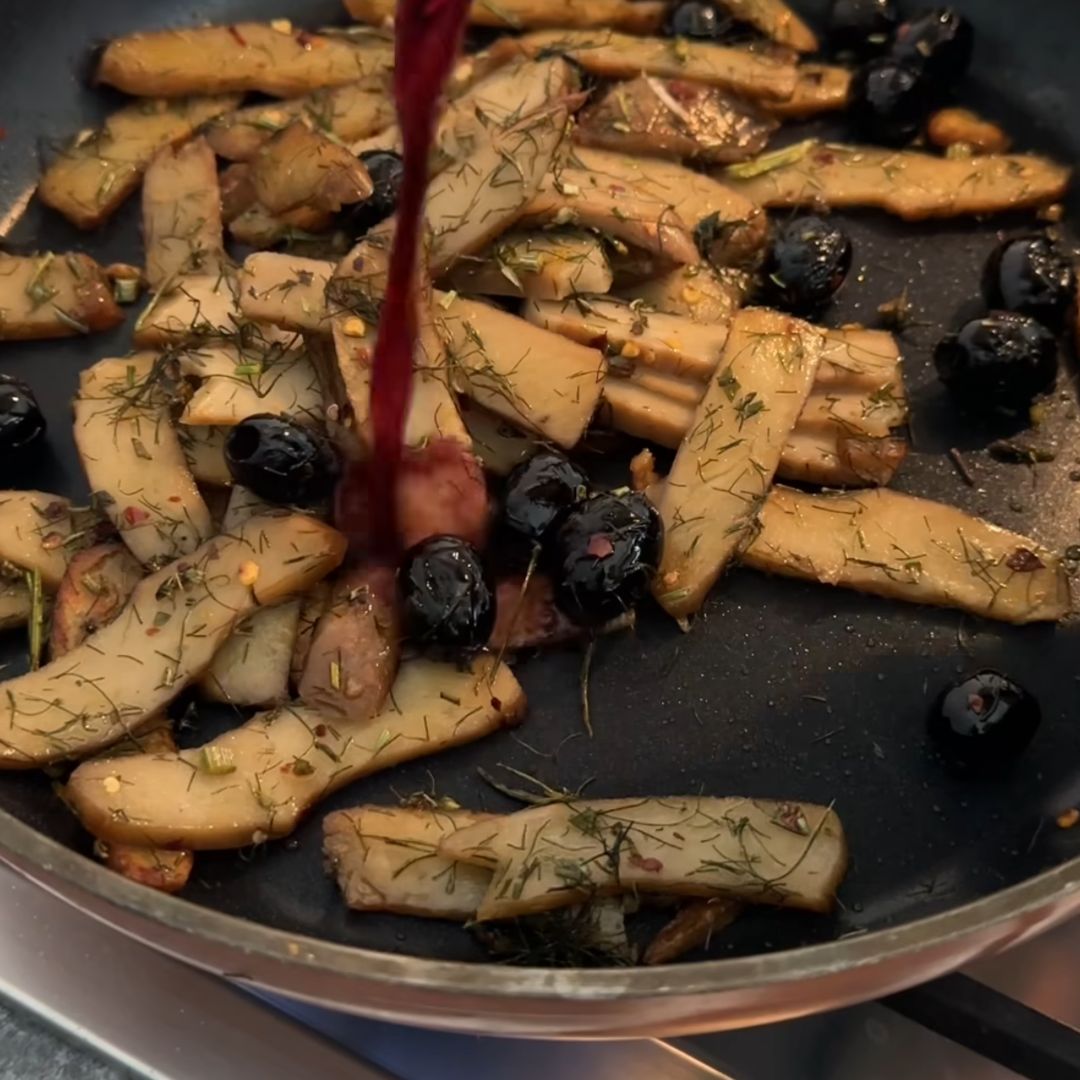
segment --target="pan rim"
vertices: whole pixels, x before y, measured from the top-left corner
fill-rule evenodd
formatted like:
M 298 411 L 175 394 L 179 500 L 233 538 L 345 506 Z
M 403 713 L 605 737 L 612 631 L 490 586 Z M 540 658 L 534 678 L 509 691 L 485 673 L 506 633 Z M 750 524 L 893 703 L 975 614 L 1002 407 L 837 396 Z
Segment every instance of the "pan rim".
M 0 809 L 0 858 L 22 873 L 21 860 L 110 906 L 178 933 L 195 935 L 234 954 L 350 979 L 358 985 L 405 987 L 453 997 L 467 991 L 483 997 L 580 1002 L 670 997 L 683 998 L 811 981 L 927 952 L 1044 911 L 1073 894 L 1080 894 L 1080 857 L 964 905 L 903 924 L 837 940 L 762 954 L 649 967 L 554 969 L 431 959 L 346 945 L 288 931 L 210 909 L 185 898 L 160 893 L 126 879 Z

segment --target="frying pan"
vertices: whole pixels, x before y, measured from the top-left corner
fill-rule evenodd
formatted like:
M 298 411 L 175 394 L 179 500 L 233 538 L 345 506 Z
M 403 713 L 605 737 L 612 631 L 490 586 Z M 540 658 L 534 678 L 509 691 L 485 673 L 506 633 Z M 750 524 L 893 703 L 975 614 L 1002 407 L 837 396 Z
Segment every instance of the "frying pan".
M 465 930 L 436 922 L 348 913 L 320 865 L 320 812 L 288 840 L 246 853 L 199 854 L 194 879 L 180 898 L 164 897 L 120 879 L 93 862 L 88 840 L 41 774 L 0 775 L 0 846 L 11 865 L 95 916 L 192 963 L 304 998 L 384 1018 L 480 1032 L 577 1036 L 666 1034 L 762 1022 L 851 1002 L 922 981 L 1038 932 L 1080 908 L 1080 830 L 1059 830 L 1053 817 L 1080 800 L 1080 634 L 1074 624 L 1020 628 L 736 570 L 717 589 L 689 635 L 654 611 L 643 611 L 636 631 L 600 642 L 590 678 L 594 738 L 581 737 L 579 654 L 570 649 L 526 659 L 517 668 L 532 705 L 524 728 L 368 779 L 333 797 L 327 809 L 433 789 L 466 805 L 506 811 L 515 807 L 477 778 L 477 765 L 496 773 L 500 762 L 597 797 L 701 792 L 834 801 L 848 832 L 854 858 L 836 915 L 825 918 L 762 909 L 750 912 L 692 962 L 660 969 L 550 970 L 493 965 Z M 1038 440 L 1059 445 L 1057 460 L 1035 468 L 993 463 L 982 450 L 988 436 L 955 414 L 934 379 L 929 356 L 936 337 L 974 304 L 981 264 L 1001 231 L 1023 227 L 1022 220 L 906 226 L 875 214 L 843 216 L 856 246 L 855 270 L 827 322 L 872 321 L 877 305 L 908 288 L 918 316 L 903 338 L 914 411 L 913 450 L 896 486 L 968 509 L 1062 547 L 1080 540 L 1080 452 L 1071 356 L 1064 357 L 1061 380 Z M 209 0 L 200 4 L 104 0 L 90 6 L 53 0 L 6 0 L 0 7 L 0 125 L 0 212 L 17 206 L 37 176 L 39 153 L 117 106 L 117 96 L 84 88 L 88 49 L 108 36 L 170 25 L 287 15 L 305 26 L 341 21 L 335 0 L 279 1 L 271 12 L 256 0 Z M 1036 19 L 1019 0 L 956 0 L 978 29 L 976 61 L 963 98 L 1005 124 L 1021 146 L 1074 162 L 1080 145 L 1078 17 L 1073 0 L 1042 0 Z M 923 735 L 927 703 L 941 683 L 984 665 L 1011 672 L 1039 695 L 1045 720 L 1033 744 L 1009 775 L 987 780 L 957 780 L 936 760 Z M 69 404 L 80 367 L 127 350 L 127 327 L 108 338 L 0 346 L 2 368 L 34 385 L 51 424 L 49 456 L 18 483 L 77 496 L 87 494 L 72 442 Z M 81 235 L 35 202 L 7 230 L 9 242 L 60 251 L 82 247 L 102 261 L 139 259 L 135 200 L 99 235 Z M 236 719 L 206 711 L 187 740 L 200 743 Z M 16 635 L 0 642 L 9 675 L 24 665 L 24 642 Z M 945 454 L 953 446 L 966 453 L 978 486 L 966 486 Z M 618 482 L 609 462 L 586 455 L 588 466 Z M 804 5 L 819 22 L 825 4 Z

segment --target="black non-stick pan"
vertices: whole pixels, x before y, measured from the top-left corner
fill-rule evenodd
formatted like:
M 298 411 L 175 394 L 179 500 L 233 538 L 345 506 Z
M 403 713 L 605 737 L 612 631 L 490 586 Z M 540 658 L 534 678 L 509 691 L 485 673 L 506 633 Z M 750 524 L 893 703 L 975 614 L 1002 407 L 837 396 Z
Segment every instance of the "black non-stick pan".
M 652 609 L 642 612 L 636 631 L 600 641 L 590 675 L 593 738 L 581 735 L 580 653 L 570 649 L 525 659 L 516 667 L 531 703 L 523 728 L 362 781 L 329 800 L 330 809 L 432 789 L 470 806 L 506 811 L 514 805 L 478 778 L 477 767 L 514 766 L 552 784 L 601 796 L 688 793 L 761 795 L 835 803 L 849 836 L 854 861 L 831 918 L 755 909 L 723 933 L 705 956 L 668 970 L 542 972 L 491 966 L 470 933 L 438 922 L 348 913 L 321 865 L 319 811 L 291 839 L 246 852 L 199 854 L 193 880 L 178 900 L 124 882 L 92 862 L 89 840 L 42 774 L 0 774 L 0 846 L 25 871 L 101 916 L 198 963 L 347 1007 L 450 1026 L 555 1033 L 657 1032 L 765 1019 L 879 993 L 941 972 L 981 951 L 1023 936 L 1080 906 L 1080 831 L 1057 828 L 1054 816 L 1080 800 L 1080 634 L 1074 624 L 1017 628 L 736 569 L 717 588 L 689 634 Z M 956 415 L 931 371 L 932 343 L 977 301 L 979 268 L 1001 232 L 1022 228 L 1031 218 L 909 226 L 875 214 L 843 215 L 855 243 L 855 269 L 827 321 L 873 323 L 877 306 L 907 288 L 917 316 L 903 336 L 906 374 L 913 401 L 912 453 L 897 479 L 898 488 L 965 508 L 1061 548 L 1080 542 L 1080 436 L 1071 347 L 1064 347 L 1060 382 L 1037 440 L 1058 450 L 1055 461 L 1032 467 L 995 463 L 983 450 L 988 436 Z M 285 15 L 308 27 L 343 21 L 335 0 L 177 2 L 5 0 L 0 6 L 0 213 L 21 204 L 51 147 L 117 106 L 117 95 L 87 88 L 88 55 L 95 42 L 139 29 Z M 976 64 L 961 97 L 1005 125 L 1019 145 L 1072 163 L 1080 146 L 1080 16 L 1072 0 L 956 0 L 978 29 Z M 957 779 L 933 755 L 925 735 L 926 706 L 942 683 L 985 665 L 1012 673 L 1039 696 L 1045 722 L 1014 770 L 994 780 Z M 70 403 L 81 367 L 128 349 L 129 325 L 108 337 L 0 346 L 0 368 L 33 384 L 50 421 L 50 456 L 19 483 L 76 496 L 87 494 L 71 438 Z M 47 250 L 85 249 L 104 262 L 141 260 L 134 199 L 102 234 L 81 234 L 35 201 L 8 228 L 7 242 Z M 183 738 L 197 744 L 236 719 L 209 711 Z M 0 643 L 9 675 L 25 663 L 25 642 L 16 634 Z M 954 446 L 964 454 L 976 483 L 967 485 L 946 454 Z M 585 457 L 599 475 L 616 476 L 602 458 Z M 822 3 L 806 4 L 808 16 L 820 18 Z

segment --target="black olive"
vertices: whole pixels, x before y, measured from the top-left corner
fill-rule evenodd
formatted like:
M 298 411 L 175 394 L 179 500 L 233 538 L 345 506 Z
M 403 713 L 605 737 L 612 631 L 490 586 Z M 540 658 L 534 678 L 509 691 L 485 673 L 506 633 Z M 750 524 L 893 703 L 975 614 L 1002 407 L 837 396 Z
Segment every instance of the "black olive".
M 1057 344 L 1054 336 L 1036 320 L 1014 312 L 995 311 L 982 318 L 967 323 L 958 333 L 947 335 L 936 347 L 934 359 L 939 376 L 962 407 L 974 412 L 991 413 L 997 411 L 1019 414 L 1026 412 L 1035 396 L 1053 388 L 1057 372 Z
M 829 33 L 831 43 L 838 52 L 852 53 L 865 58 L 881 53 L 886 49 L 899 22 L 899 15 L 895 0 L 834 0 L 830 14 Z
M 496 611 L 495 591 L 478 552 L 466 541 L 454 536 L 436 536 L 422 542 L 407 552 L 399 579 L 406 633 L 410 640 L 426 650 L 449 654 L 462 654 L 482 648 L 488 642 L 494 626 Z
M 732 28 L 733 20 L 718 10 L 715 4 L 698 0 L 683 0 L 685 1 L 673 4 L 669 11 L 665 25 L 665 30 L 669 36 L 715 41 L 720 39 Z
M 1040 723 L 1042 710 L 1033 695 L 1011 679 L 993 670 L 982 670 L 945 688 L 933 704 L 928 717 L 928 731 L 949 764 L 975 771 L 999 770 L 1011 764 L 1031 741 Z
M 632 609 L 647 593 L 658 564 L 663 525 L 655 508 L 643 495 L 602 493 L 591 497 L 571 511 L 552 540 L 552 558 L 556 605 L 572 620 L 583 625 L 600 625 Z
M 922 69 L 931 81 L 940 88 L 947 89 L 963 78 L 970 66 L 974 48 L 974 29 L 968 20 L 951 8 L 943 7 L 924 11 L 905 22 L 897 29 L 891 51 L 894 57 Z
M 261 414 L 248 418 L 229 430 L 225 445 L 225 458 L 233 480 L 268 502 L 302 506 L 314 504 L 328 497 L 332 492 L 340 472 L 338 457 L 329 441 L 316 432 L 285 417 Z
M 883 57 L 867 63 L 856 73 L 851 85 L 848 114 L 850 124 L 857 138 L 889 146 L 901 146 L 910 142 L 921 130 L 935 102 L 932 86 L 917 67 L 891 57 Z
M 349 224 L 357 236 L 361 236 L 376 225 L 393 215 L 396 211 L 403 175 L 403 162 L 401 156 L 393 151 L 381 150 L 368 150 L 358 156 L 367 169 L 373 185 L 373 192 L 366 200 L 349 208 L 346 212 Z
M 1076 277 L 1072 263 L 1044 234 L 1007 240 L 998 245 L 989 257 L 984 273 L 983 286 L 984 294 L 990 306 L 1017 312 L 1034 317 L 1051 329 L 1060 330 L 1067 314 L 1074 303 L 1076 292 Z
M 0 375 L 0 450 L 4 455 L 8 465 L 24 463 L 32 453 L 38 452 L 44 444 L 47 425 L 32 389 L 23 381 L 7 375 Z
M 845 280 L 852 261 L 852 246 L 849 238 L 836 224 L 817 216 L 809 214 L 775 226 L 765 260 L 763 281 L 766 294 L 773 303 L 791 312 L 812 313 L 829 301 Z
M 563 455 L 553 451 L 541 451 L 528 460 L 519 464 L 507 478 L 503 502 L 503 520 L 509 530 L 534 544 L 541 544 L 566 512 L 587 497 L 588 479 L 582 470 Z

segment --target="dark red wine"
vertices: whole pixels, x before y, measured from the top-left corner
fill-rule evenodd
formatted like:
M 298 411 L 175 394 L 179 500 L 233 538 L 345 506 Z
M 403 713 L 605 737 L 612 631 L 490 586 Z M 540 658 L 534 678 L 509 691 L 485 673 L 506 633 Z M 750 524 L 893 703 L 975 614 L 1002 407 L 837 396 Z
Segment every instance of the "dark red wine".
M 414 352 L 417 336 L 417 262 L 424 198 L 428 180 L 428 160 L 443 91 L 462 40 L 470 0 L 398 0 L 395 12 L 395 52 L 394 91 L 402 139 L 404 170 L 396 217 L 396 228 L 373 363 L 371 398 L 374 456 L 369 475 L 373 535 L 385 549 L 398 545 L 396 494 L 403 451 L 404 428 L 411 397 Z

